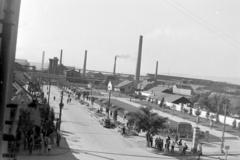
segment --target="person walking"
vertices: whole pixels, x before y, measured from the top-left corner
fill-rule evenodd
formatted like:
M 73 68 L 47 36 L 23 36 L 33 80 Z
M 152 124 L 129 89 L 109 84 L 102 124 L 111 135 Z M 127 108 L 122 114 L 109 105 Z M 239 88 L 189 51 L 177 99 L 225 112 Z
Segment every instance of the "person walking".
M 58 130 L 57 135 L 57 137 L 56 142 L 58 147 L 59 147 L 61 138 L 60 132 Z
M 43 133 L 40 133 L 40 137 L 41 141 L 40 139 L 41 150 L 40 154 L 42 154 L 44 149 L 44 140 Z
M 187 151 L 188 147 L 185 142 L 182 152 L 182 155 L 185 155 L 186 153 L 186 149 Z
M 175 140 L 176 144 L 178 141 L 178 135 L 176 133 Z
M 150 145 L 152 148 L 153 141 L 153 137 L 151 135 L 150 137 Z
M 158 147 L 159 140 L 157 136 L 155 139 L 155 148 L 159 148 Z
M 26 135 L 24 137 L 24 150 L 26 150 L 28 142 L 28 139 Z
M 174 153 L 174 147 L 175 143 L 174 140 L 171 144 L 171 152 Z
M 48 149 L 48 155 L 50 153 L 51 149 L 51 142 L 49 142 L 47 147 Z
M 45 154 L 48 146 L 48 139 L 49 138 L 45 137 L 44 142 L 44 152 Z
M 178 143 L 179 146 L 182 146 L 182 139 L 180 139 Z
M 125 126 L 123 126 L 122 131 L 122 135 L 125 135 L 125 130 L 126 130 Z
M 33 147 L 33 143 L 34 139 L 33 138 L 33 134 L 31 134 L 29 138 L 29 154 L 32 154 Z
M 200 156 L 202 155 L 202 146 L 201 142 L 198 146 L 198 151 L 197 149 L 198 156 L 198 160 L 200 160 Z
M 159 150 L 162 151 L 163 147 L 164 143 L 163 145 L 163 139 L 160 139 L 159 146 Z

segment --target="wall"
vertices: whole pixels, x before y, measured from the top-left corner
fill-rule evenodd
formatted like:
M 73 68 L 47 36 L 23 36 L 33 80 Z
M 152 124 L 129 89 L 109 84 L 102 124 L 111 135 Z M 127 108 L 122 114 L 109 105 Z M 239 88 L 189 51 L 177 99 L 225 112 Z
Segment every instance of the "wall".
M 234 118 L 228 117 L 226 117 L 226 124 L 230 125 L 231 127 L 232 125 L 233 120 L 234 122 Z M 222 123 L 224 123 L 224 117 L 223 115 L 219 115 L 219 121 Z M 206 118 L 206 113 L 207 113 L 206 111 L 202 111 L 200 117 L 205 118 Z M 181 111 L 181 105 L 174 104 L 176 106 L 176 110 L 179 111 Z M 165 102 L 167 106 L 171 107 L 173 105 L 172 103 L 166 102 Z M 195 114 L 195 110 L 197 109 L 192 108 L 192 114 L 196 116 Z M 191 109 L 185 105 L 184 104 L 184 108 L 188 109 L 189 110 Z M 238 124 L 240 121 L 239 119 L 236 119 L 237 123 L 237 128 L 238 126 Z M 215 114 L 211 112 L 210 111 L 210 115 L 209 117 L 212 115 L 217 115 Z M 160 101 L 157 103 L 160 104 Z M 216 121 L 215 119 L 212 120 Z

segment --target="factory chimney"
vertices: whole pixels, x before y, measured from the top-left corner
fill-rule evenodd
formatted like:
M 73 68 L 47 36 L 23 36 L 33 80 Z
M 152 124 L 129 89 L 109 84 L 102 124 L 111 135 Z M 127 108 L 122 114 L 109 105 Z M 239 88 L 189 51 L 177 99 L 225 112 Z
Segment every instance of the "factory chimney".
M 135 86 L 137 86 L 139 82 L 140 74 L 141 65 L 141 61 L 142 47 L 143 36 L 140 36 L 139 42 L 138 55 L 136 67 L 135 80 L 134 78 L 135 82 Z
M 156 65 L 155 78 L 157 81 L 158 68 L 158 62 L 157 60 Z
M 43 51 L 42 60 L 42 64 L 41 68 L 43 71 L 44 65 L 45 53 L 45 51 Z
M 115 56 L 114 67 L 113 71 L 113 75 L 115 75 L 116 69 L 116 64 L 117 56 Z
M 62 56 L 63 50 L 61 50 L 60 57 L 60 66 L 62 63 Z
M 87 56 L 87 50 L 85 50 L 85 56 L 83 70 L 83 76 L 85 79 L 86 70 Z

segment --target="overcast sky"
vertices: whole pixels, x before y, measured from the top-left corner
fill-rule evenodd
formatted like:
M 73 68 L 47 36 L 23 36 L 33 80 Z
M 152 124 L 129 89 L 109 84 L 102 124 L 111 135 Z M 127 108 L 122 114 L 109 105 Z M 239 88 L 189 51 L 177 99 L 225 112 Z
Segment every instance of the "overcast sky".
M 143 34 L 143 43 L 141 73 L 143 75 L 155 72 L 156 61 L 159 61 L 159 65 L 158 74 L 164 74 L 177 75 L 181 74 L 206 78 L 211 77 L 240 78 L 240 2 L 237 0 L 130 0 L 22 0 L 20 16 L 18 41 L 16 58 L 28 59 L 29 61 L 41 63 L 42 56 L 42 52 L 45 51 L 45 61 L 53 57 L 59 57 L 61 48 L 63 51 L 63 61 L 65 65 L 74 66 L 81 68 L 83 67 L 84 55 L 85 50 L 88 50 L 88 54 L 87 69 L 109 71 L 113 71 L 114 55 L 127 55 L 128 58 L 117 59 L 117 67 L 116 72 L 135 74 L 136 60 L 138 50 L 139 36 Z

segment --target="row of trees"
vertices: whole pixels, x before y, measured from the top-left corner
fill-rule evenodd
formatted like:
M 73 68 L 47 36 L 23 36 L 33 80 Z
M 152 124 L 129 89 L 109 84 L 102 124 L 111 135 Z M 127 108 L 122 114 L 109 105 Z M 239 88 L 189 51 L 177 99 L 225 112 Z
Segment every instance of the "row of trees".
M 224 115 L 224 106 L 227 105 L 227 111 L 226 113 L 227 115 L 236 114 L 240 117 L 240 102 L 239 100 L 238 104 L 233 105 L 227 96 L 228 95 L 217 93 L 215 93 L 210 95 L 210 93 L 205 93 L 203 94 L 196 94 L 196 95 L 192 97 L 191 101 L 196 105 L 202 109 L 204 109 L 210 112 L 216 113 L 216 121 L 219 122 L 219 114 Z

